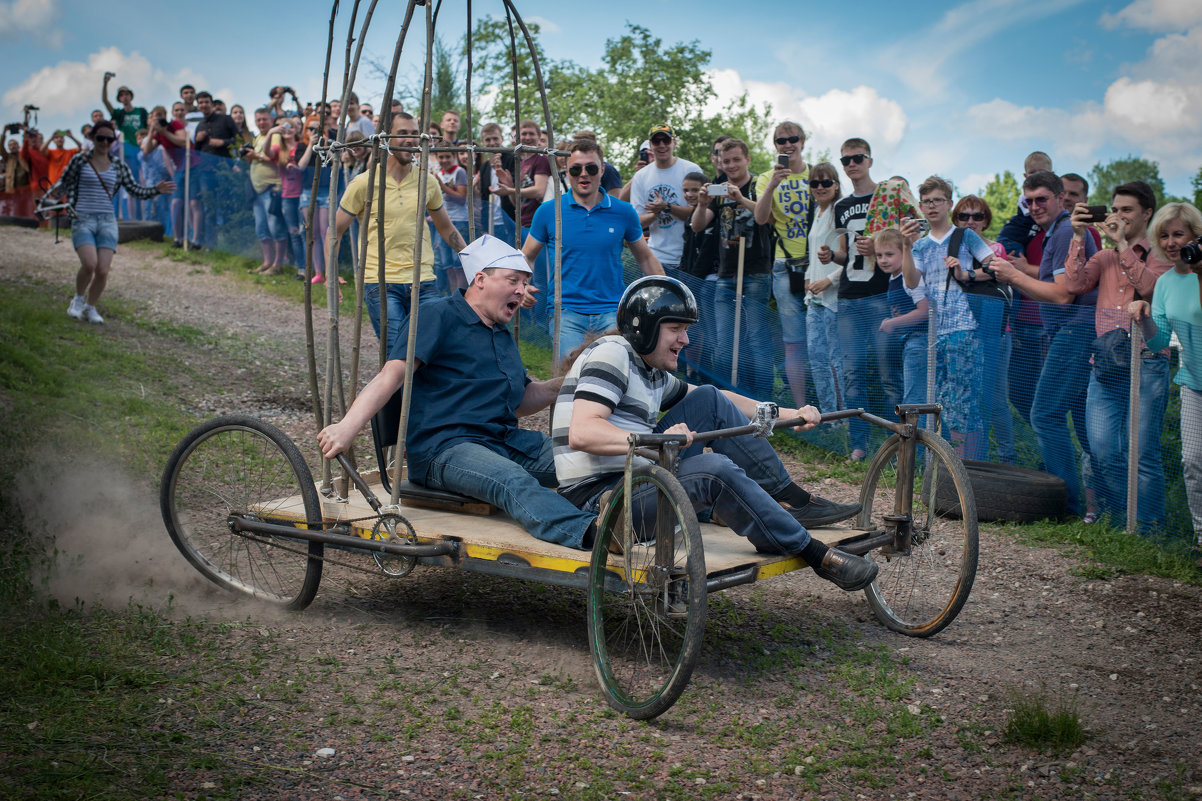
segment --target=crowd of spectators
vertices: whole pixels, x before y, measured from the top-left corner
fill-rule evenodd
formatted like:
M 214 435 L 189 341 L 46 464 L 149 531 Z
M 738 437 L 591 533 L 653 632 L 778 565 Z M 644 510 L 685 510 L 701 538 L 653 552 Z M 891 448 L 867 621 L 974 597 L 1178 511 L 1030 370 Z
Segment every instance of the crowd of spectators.
M 748 143 L 729 135 L 716 138 L 706 168 L 676 155 L 678 133 L 669 121 L 652 126 L 626 181 L 589 130 L 552 145 L 537 121 L 525 120 L 508 133 L 496 122 L 465 132 L 458 111 L 446 110 L 429 127 L 433 145 L 475 143 L 486 148 L 541 147 L 545 152 L 477 152 L 469 179 L 469 152 L 440 152 L 430 165 L 429 254 L 434 279 L 421 296 L 445 294 L 465 286 L 457 252 L 469 238 L 469 196 L 476 211 L 475 229 L 521 245 L 533 268 L 538 298 L 527 319 L 549 328 L 553 316 L 554 195 L 558 183 L 563 223 L 562 354 L 610 327 L 623 283 L 621 249 L 629 247 L 642 273 L 676 276 L 692 289 L 703 311 L 684 355 L 690 374 L 765 399 L 784 392 L 804 404 L 810 380 L 821 411 L 860 407 L 888 416 L 898 402 L 941 401 L 943 432 L 965 458 L 1015 462 L 1014 422 L 1025 421 L 1035 433 L 1042 466 L 1067 482 L 1069 512 L 1091 521 L 1107 511 L 1117 523 L 1125 517 L 1127 387 L 1105 359 L 1121 351 L 1132 316 L 1156 322 L 1141 356 L 1138 524 L 1148 532 L 1163 524 L 1166 513 L 1160 439 L 1168 395 L 1170 326 L 1186 348 L 1185 365 L 1196 356 L 1178 324 L 1202 322 L 1200 296 L 1185 289 L 1197 267 L 1181 260 L 1181 250 L 1202 228 L 1188 203 L 1157 210 L 1153 190 L 1141 180 L 1106 188 L 1112 201 L 1104 208 L 1087 206 L 1088 184 L 1078 173 L 1057 173 L 1048 154 L 1034 151 L 1025 161 L 1018 208 L 998 210 L 976 195 L 957 196 L 940 176 L 923 176 L 915 191 L 902 175 L 879 181 L 870 143 L 859 136 L 838 144 L 838 163 L 806 163 L 806 131 L 788 120 L 774 127 L 772 168 L 755 175 Z M 313 145 L 333 140 L 342 110 L 337 101 L 323 109 L 301 103 L 292 88 L 278 85 L 252 114 L 185 84 L 172 108 L 135 106 L 133 90 L 119 86 L 113 106 L 106 74 L 101 99 L 120 135 L 111 154 L 132 167 L 144 186 L 174 181 L 174 194 L 141 200 L 123 193 L 114 201 L 124 217 L 159 221 L 178 247 L 214 247 L 232 196 L 252 211 L 261 257 L 258 273 L 305 275 L 305 227 L 313 205 L 313 282 L 331 273 L 324 246 L 331 221 L 328 163 Z M 92 147 L 91 127 L 109 119 L 98 109 L 80 134 L 57 130 L 46 140 L 31 126 L 9 126 L 0 137 L 4 158 L 3 213 L 29 215 L 39 191 L 56 182 L 74 153 Z M 368 165 L 369 147 L 340 150 L 336 232 L 347 235 L 353 263 L 376 269 L 374 230 L 360 260 L 361 175 Z M 350 94 L 345 119 L 349 144 L 377 133 L 373 107 Z M 1189 499 L 1202 537 L 1202 466 L 1186 464 Z M 851 460 L 870 455 L 868 424 L 854 418 L 848 427 Z M 408 293 L 412 264 L 390 252 L 387 271 Z M 394 102 L 394 133 L 418 138 L 417 123 Z M 1193 371 L 1183 369 L 1176 379 L 1191 392 L 1191 420 L 1201 415 Z M 388 234 L 388 248 L 411 248 L 417 231 Z M 388 167 L 399 186 L 408 181 L 411 158 Z M 400 295 L 388 301 L 389 329 L 403 314 Z M 998 215 L 1008 219 L 994 242 L 983 235 Z M 1198 460 L 1202 433 L 1194 432 L 1184 458 Z M 928 345 L 934 343 L 934 372 L 928 372 Z

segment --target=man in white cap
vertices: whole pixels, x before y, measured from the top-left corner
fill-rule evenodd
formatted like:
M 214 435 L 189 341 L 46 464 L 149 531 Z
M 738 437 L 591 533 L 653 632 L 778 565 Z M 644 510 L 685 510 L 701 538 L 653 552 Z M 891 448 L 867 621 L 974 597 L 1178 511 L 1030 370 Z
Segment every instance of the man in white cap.
M 596 519 L 553 491 L 557 484 L 550 439 L 540 432 L 518 428 L 518 417 L 535 413 L 552 403 L 562 380 L 532 381 L 527 375 L 507 325 L 527 297 L 531 268 L 520 251 L 486 234 L 459 252 L 468 288 L 421 307 L 413 355 L 414 372 L 406 448 L 410 481 L 486 501 L 504 510 L 535 537 L 571 547 L 591 547 Z M 402 386 L 410 355 L 407 329 L 392 346 L 382 371 L 364 388 L 342 420 L 323 429 L 317 437 L 324 456 L 330 459 L 347 448 L 360 430 Z

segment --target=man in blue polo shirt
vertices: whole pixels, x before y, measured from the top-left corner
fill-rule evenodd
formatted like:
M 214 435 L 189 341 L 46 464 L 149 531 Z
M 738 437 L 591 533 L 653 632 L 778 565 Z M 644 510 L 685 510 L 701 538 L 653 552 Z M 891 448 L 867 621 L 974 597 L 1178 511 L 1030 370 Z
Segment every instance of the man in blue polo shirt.
M 599 334 L 616 326 L 616 307 L 625 289 L 621 255 L 623 242 L 627 243 L 644 275 L 664 275 L 662 267 L 643 239 L 639 218 L 632 205 L 608 194 L 600 185 L 605 163 L 600 146 L 591 139 L 576 139 L 571 146 L 566 168 L 571 192 L 560 199 L 563 248 L 561 270 L 563 303 L 559 352 L 556 361 L 587 340 L 590 334 Z M 532 264 L 545 246 L 553 256 L 555 245 L 555 201 L 546 201 L 536 211 L 522 252 Z M 553 278 L 548 302 L 554 304 Z
M 406 444 L 410 481 L 479 499 L 501 508 L 536 538 L 575 548 L 592 547 L 596 517 L 582 511 L 554 491 L 557 484 L 550 439 L 545 433 L 519 428 L 517 418 L 538 412 L 553 401 L 562 380 L 533 381 L 528 377 L 507 325 L 525 298 L 531 270 L 521 252 L 487 234 L 459 252 L 469 287 L 422 307 L 417 328 L 411 409 Z M 367 384 L 340 422 L 328 426 L 317 435 L 324 457 L 331 458 L 346 449 L 363 427 L 402 386 L 409 357 L 408 329 L 402 329 L 381 372 Z

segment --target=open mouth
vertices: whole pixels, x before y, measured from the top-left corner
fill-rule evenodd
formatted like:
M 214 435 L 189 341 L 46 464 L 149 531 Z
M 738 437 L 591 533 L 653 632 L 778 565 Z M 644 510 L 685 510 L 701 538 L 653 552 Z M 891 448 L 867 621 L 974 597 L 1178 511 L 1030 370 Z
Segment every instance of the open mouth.
M 520 305 L 518 301 L 514 300 L 507 303 L 505 307 L 509 314 L 512 315 L 516 313 Z

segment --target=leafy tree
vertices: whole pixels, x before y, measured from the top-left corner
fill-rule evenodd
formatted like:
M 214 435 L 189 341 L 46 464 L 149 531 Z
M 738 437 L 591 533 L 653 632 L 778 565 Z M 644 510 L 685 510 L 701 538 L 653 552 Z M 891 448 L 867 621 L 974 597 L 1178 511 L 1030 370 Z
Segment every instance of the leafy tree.
M 1198 170 L 1191 180 L 1191 186 L 1194 191 L 1193 200 L 1193 205 L 1198 208 L 1202 209 L 1202 166 Z
M 590 70 L 570 60 L 547 60 L 537 42 L 537 24 L 529 26 L 543 75 L 556 139 L 564 138 L 581 129 L 592 129 L 606 148 L 606 159 L 618 165 L 631 165 L 652 124 L 667 121 L 677 129 L 679 140 L 677 154 L 708 169 L 712 140 L 722 133 L 744 139 L 752 151 L 752 169 L 766 170 L 772 157 L 763 144 L 769 131 L 768 108 L 753 106 L 745 95 L 732 102 L 719 115 L 707 116 L 701 111 L 716 95 L 704 70 L 712 54 L 694 42 L 666 45 L 646 28 L 628 23 L 626 34 L 607 40 L 600 69 Z M 511 45 L 506 19 L 488 18 L 479 22 L 473 35 L 475 81 L 480 85 L 480 96 L 492 99 L 485 111 L 489 119 L 512 120 L 515 64 L 522 117 L 544 121 L 528 49 L 518 30 L 516 53 Z
M 442 38 L 436 35 L 434 41 L 434 52 L 432 76 L 430 113 L 432 122 L 439 123 L 442 113 L 449 109 L 464 111 L 464 85 L 462 60 L 447 46 Z M 420 116 L 424 79 L 424 68 L 397 82 L 394 92 L 395 97 L 400 100 L 406 112 L 413 114 L 415 118 Z M 373 77 L 383 81 L 387 81 L 390 63 L 378 58 L 367 58 L 366 62 Z
M 1006 222 L 1014 213 L 1021 193 L 1019 185 L 1015 177 L 1011 171 L 1007 170 L 1000 174 L 995 174 L 994 178 L 979 192 L 980 196 L 987 202 L 992 213 L 992 221 L 990 226 L 985 232 L 985 237 L 994 241 Z
M 1157 162 L 1128 155 L 1127 157 L 1113 160 L 1106 164 L 1098 162 L 1089 173 L 1090 191 L 1089 200 L 1091 204 L 1110 204 L 1115 186 L 1140 179 L 1149 184 L 1154 191 L 1158 207 L 1166 201 L 1166 196 L 1164 182 L 1159 173 L 1159 167 Z

